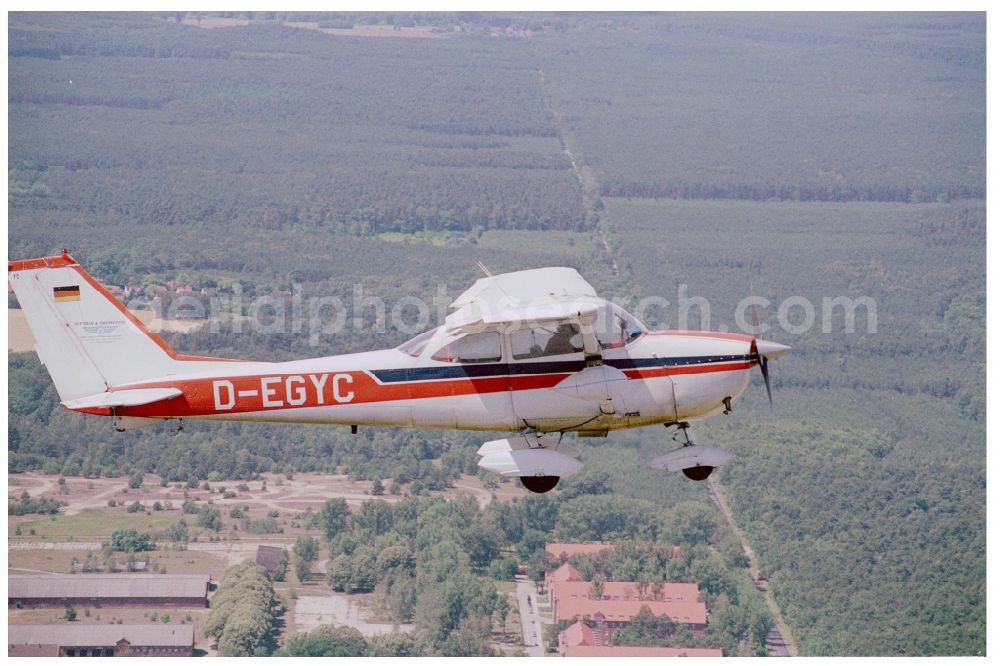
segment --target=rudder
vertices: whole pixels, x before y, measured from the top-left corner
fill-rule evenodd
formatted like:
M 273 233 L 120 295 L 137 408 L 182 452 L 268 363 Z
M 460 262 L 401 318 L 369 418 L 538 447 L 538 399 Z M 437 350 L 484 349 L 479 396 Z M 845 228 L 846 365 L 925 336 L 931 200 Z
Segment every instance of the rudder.
M 171 374 L 176 370 L 176 354 L 162 339 L 151 331 L 64 251 L 62 255 L 8 262 L 9 281 L 17 297 L 36 342 L 36 352 L 53 380 L 61 400 L 69 401 L 104 392 L 113 387 Z

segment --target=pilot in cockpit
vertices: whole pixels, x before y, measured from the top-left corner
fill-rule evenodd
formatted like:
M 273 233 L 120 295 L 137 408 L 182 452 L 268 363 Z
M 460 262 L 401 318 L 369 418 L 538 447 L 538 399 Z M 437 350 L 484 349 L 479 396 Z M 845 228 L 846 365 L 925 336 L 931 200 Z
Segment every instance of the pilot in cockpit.
M 579 334 L 579 329 L 574 325 L 565 323 L 559 325 L 557 329 L 547 342 L 544 352 L 545 355 L 550 355 L 569 354 L 581 351 L 581 349 L 576 347 L 572 342 L 572 338 Z

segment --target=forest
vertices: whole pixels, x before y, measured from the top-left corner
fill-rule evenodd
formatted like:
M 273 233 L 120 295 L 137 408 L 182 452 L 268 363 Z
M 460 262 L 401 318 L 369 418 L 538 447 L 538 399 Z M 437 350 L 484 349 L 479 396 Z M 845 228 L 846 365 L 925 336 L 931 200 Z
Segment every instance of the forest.
M 384 14 L 230 13 L 246 25 L 207 30 L 184 22 L 195 14 L 13 14 L 9 17 L 8 253 L 13 259 L 50 253 L 64 246 L 102 281 L 153 288 L 173 279 L 248 298 L 290 291 L 350 299 L 357 288 L 390 304 L 405 296 L 457 295 L 478 276 L 477 259 L 496 272 L 551 265 L 575 266 L 602 294 L 629 302 L 657 294 L 672 304 L 642 314 L 651 328 L 735 328 L 735 304 L 753 291 L 771 302 L 760 310 L 768 337 L 795 349 L 772 367 L 774 409 L 756 380 L 729 417 L 697 424 L 697 435 L 734 453 L 717 475 L 804 655 L 985 654 L 985 20 L 982 14 Z M 397 505 L 433 518 L 450 534 L 437 553 L 476 580 L 504 567 L 495 547 L 543 567 L 536 554 L 540 537 L 666 543 L 679 516 L 714 509 L 703 486 L 646 467 L 669 444 L 662 428 L 615 433 L 606 440 L 576 440 L 586 470 L 560 484 L 543 524 L 507 516 L 521 533 L 502 533 L 499 543 L 475 543 L 461 530 L 512 509 L 439 505 L 425 495 L 477 470 L 474 452 L 486 434 L 252 424 L 188 424 L 180 434 L 154 429 L 115 434 L 108 422 L 63 411 L 50 380 L 34 354 L 9 354 L 8 468 L 74 475 L 160 474 L 174 482 L 253 477 L 262 472 L 324 471 L 392 481 L 387 491 L 413 495 Z M 399 344 L 408 337 L 368 311 L 361 331 L 258 333 L 224 322 L 218 329 L 166 335 L 171 345 L 184 352 L 274 360 L 358 351 Z M 371 556 L 417 536 L 409 516 L 392 514 L 383 529 L 350 524 L 329 541 L 339 587 L 377 590 L 397 617 L 418 616 L 413 587 L 438 575 L 417 558 L 388 578 L 372 578 Z M 286 26 L 298 20 L 340 29 L 373 24 L 432 29 L 436 39 L 346 37 Z M 836 310 L 827 331 L 820 324 L 823 297 L 870 297 L 877 305 L 877 330 L 869 330 L 863 308 L 852 333 Z M 736 571 L 732 540 L 721 531 L 687 551 L 702 561 L 698 573 Z M 448 589 L 472 614 L 447 619 L 468 647 L 489 604 L 471 584 Z M 794 335 L 778 326 L 778 306 L 795 295 L 816 306 L 816 325 Z M 579 563 L 593 575 L 631 564 L 668 576 L 651 553 L 620 561 Z M 675 307 L 682 289 L 711 303 L 683 323 Z M 732 627 L 749 631 L 757 609 L 728 615 Z M 16 497 L 11 512 L 59 508 Z M 419 647 L 437 655 L 447 650 L 442 633 Z M 722 583 L 721 609 L 743 593 Z M 396 648 L 361 645 L 346 635 L 347 650 Z M 302 651 L 328 640 L 302 638 Z

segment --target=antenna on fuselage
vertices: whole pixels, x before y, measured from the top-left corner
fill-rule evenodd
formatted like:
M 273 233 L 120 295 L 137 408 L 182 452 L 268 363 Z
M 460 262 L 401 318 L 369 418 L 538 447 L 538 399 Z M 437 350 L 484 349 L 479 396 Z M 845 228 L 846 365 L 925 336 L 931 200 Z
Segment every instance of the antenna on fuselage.
M 500 283 L 483 263 L 479 260 L 477 260 L 476 265 L 486 278 L 489 278 L 499 291 L 505 296 L 513 302 L 513 300 Z

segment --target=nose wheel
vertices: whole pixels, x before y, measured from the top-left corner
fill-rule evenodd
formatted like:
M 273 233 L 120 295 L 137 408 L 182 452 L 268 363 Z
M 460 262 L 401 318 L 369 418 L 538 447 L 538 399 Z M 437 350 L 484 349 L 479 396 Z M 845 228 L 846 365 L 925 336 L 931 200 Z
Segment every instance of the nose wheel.
M 701 464 L 682 468 L 683 474 L 689 479 L 695 481 L 703 481 L 709 478 L 715 469 L 714 466 Z M 678 424 L 678 431 L 674 436 L 674 441 L 679 441 L 682 445 L 682 451 L 687 448 L 694 449 L 695 444 L 688 430 L 689 426 L 688 422 L 682 422 Z
M 696 481 L 704 481 L 710 476 L 715 469 L 715 467 L 701 465 L 693 467 L 682 469 L 684 475 L 689 479 Z
M 539 494 L 545 493 L 555 488 L 561 478 L 557 476 L 521 476 L 520 479 L 523 486 L 531 492 Z
M 680 448 L 659 457 L 650 462 L 650 466 L 656 469 L 666 469 L 670 471 L 682 471 L 687 478 L 696 481 L 703 481 L 709 478 L 715 469 L 729 460 L 730 456 L 727 452 L 712 446 L 702 445 L 696 445 L 688 431 L 689 424 L 684 422 L 666 424 L 670 427 L 676 427 L 677 431 L 674 435 L 673 440 L 681 444 Z

